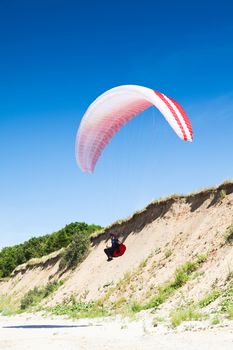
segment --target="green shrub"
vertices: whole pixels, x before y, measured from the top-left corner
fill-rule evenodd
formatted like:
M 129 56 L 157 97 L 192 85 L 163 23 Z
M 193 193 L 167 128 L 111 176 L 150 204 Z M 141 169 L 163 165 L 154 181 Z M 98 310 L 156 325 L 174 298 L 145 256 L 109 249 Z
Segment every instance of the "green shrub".
M 43 299 L 44 295 L 44 292 L 40 289 L 36 287 L 35 288 L 26 293 L 22 299 L 21 298 L 21 303 L 20 308 L 21 310 L 25 310 L 29 308 L 30 306 L 34 306 Z
M 20 309 L 24 311 L 30 307 L 35 306 L 45 298 L 56 291 L 63 283 L 63 281 L 55 281 L 49 283 L 45 286 L 40 288 L 39 287 L 35 287 L 34 289 L 28 291 L 21 300 L 20 307 Z
M 232 297 L 225 298 L 222 302 L 221 305 L 221 311 L 225 313 L 230 319 L 233 319 L 233 301 Z
M 224 235 L 225 239 L 227 243 L 232 244 L 233 242 L 233 225 L 232 225 L 229 227 L 228 228 Z
M 164 255 L 165 253 L 165 258 L 167 258 L 171 256 L 172 254 L 172 250 L 170 249 L 165 250 L 165 251 Z
M 226 196 L 226 192 L 223 188 L 220 192 L 220 199 L 223 200 Z
M 233 283 L 230 283 L 230 284 L 226 290 L 224 291 L 223 295 L 223 299 L 220 305 L 221 309 L 221 311 L 227 314 L 230 319 L 233 319 Z
M 177 269 L 175 275 L 174 281 L 171 284 L 172 289 L 177 289 L 181 287 L 188 281 L 189 277 L 188 273 L 181 268 L 182 269 Z
M 145 268 L 148 262 L 149 258 L 148 256 L 146 259 L 145 257 L 144 261 L 143 259 L 139 265 L 139 269 L 141 269 Z
M 168 298 L 171 293 L 169 289 L 164 289 L 166 288 L 162 289 L 161 289 L 158 294 L 152 297 L 148 302 L 143 305 L 143 309 L 147 309 L 156 308 L 162 304 Z
M 75 298 L 74 297 L 72 302 L 69 301 L 62 304 L 59 304 L 53 307 L 49 308 L 48 307 L 48 311 L 56 315 L 67 315 L 72 318 L 76 319 L 81 318 L 88 318 L 101 317 L 109 315 L 109 311 L 106 310 L 103 306 L 99 305 L 95 302 L 90 302 L 86 303 L 79 301 L 79 302 L 75 300 Z
M 17 303 L 13 300 L 12 296 L 10 296 L 6 294 L 1 294 L 0 297 L 0 314 L 4 316 L 9 316 L 17 313 L 18 311 L 18 307 Z
M 184 321 L 193 320 L 198 320 L 204 317 L 203 314 L 202 314 L 190 307 L 184 308 L 184 307 L 172 311 L 170 315 L 171 319 L 171 322 L 173 327 L 177 327 L 179 325 Z
M 202 299 L 198 303 L 201 308 L 205 307 L 207 306 L 218 298 L 221 294 L 220 290 L 218 289 L 216 289 L 212 291 L 208 294 Z
M 196 259 L 197 264 L 199 265 L 203 263 L 207 260 L 207 255 L 205 254 L 200 254 L 202 255 L 198 255 Z
M 186 283 L 189 279 L 190 274 L 196 270 L 199 266 L 201 262 L 198 261 L 200 260 L 197 260 L 192 262 L 190 261 L 189 261 L 185 263 L 179 268 L 176 270 L 175 275 L 174 281 L 171 283 L 171 287 L 174 289 L 180 288 L 180 287 Z
M 135 313 L 140 312 L 142 309 L 142 307 L 139 303 L 135 302 L 131 305 L 131 310 Z
M 114 308 L 112 309 L 117 309 L 121 308 L 124 304 L 126 304 L 127 301 L 125 297 L 121 297 L 115 301 L 112 306 Z M 98 303 L 100 306 L 100 303 L 98 299 Z
M 75 235 L 71 243 L 66 249 L 60 262 L 60 266 L 58 266 L 62 269 L 67 268 L 73 268 L 77 267 L 78 264 L 83 261 L 87 254 L 90 246 L 90 238 L 89 234 L 81 232 L 80 232 L 76 234 Z
M 211 320 L 211 324 L 214 325 L 220 324 L 220 319 L 216 316 Z
M 227 310 L 227 314 L 229 319 L 233 320 L 233 303 L 230 305 L 229 306 Z

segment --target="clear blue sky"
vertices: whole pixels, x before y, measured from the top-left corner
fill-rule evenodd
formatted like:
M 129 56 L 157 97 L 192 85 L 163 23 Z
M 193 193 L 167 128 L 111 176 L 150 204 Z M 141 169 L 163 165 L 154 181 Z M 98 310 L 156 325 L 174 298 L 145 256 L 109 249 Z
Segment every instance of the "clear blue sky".
M 50 233 L 73 221 L 82 221 L 104 225 L 127 216 L 153 199 L 172 193 L 185 193 L 232 178 L 233 168 L 233 63 L 233 1 L 186 1 L 126 0 L 122 1 L 20 0 L 1 0 L 0 5 L 0 217 L 0 247 L 21 242 L 33 236 Z M 194 143 L 186 143 L 178 139 L 161 115 L 154 109 L 150 109 L 135 119 L 120 131 L 105 150 L 97 165 L 94 175 L 83 174 L 76 165 L 74 152 L 75 136 L 82 116 L 89 104 L 100 94 L 108 89 L 121 84 L 136 84 L 150 87 L 167 94 L 180 102 L 188 113 L 194 129 Z

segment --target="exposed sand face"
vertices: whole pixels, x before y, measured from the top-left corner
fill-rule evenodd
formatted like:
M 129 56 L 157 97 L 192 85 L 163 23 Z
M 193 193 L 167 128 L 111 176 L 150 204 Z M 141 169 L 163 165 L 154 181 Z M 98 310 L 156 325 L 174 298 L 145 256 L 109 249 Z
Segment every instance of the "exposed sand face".
M 194 331 L 170 330 L 163 326 L 154 328 L 151 322 L 147 321 L 143 318 L 137 321 L 131 322 L 123 320 L 119 318 L 107 320 L 86 320 L 70 321 L 59 318 L 44 318 L 39 315 L 24 315 L 26 314 L 12 317 L 6 317 L 0 316 L 0 350 L 63 350 L 104 350 L 110 349 L 117 350 L 121 349 L 134 350 L 170 350 L 174 348 L 177 350 L 195 350 L 199 348 L 202 350 L 232 350 L 233 346 L 233 324 L 229 323 L 224 327 L 216 327 L 205 329 L 203 322 L 197 322 Z

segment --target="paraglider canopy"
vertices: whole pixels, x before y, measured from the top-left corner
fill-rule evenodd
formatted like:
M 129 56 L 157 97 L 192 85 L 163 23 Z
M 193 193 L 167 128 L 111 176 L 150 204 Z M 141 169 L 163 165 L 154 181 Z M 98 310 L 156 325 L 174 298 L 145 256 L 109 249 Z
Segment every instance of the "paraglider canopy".
M 76 159 L 82 171 L 93 173 L 97 161 L 106 145 L 120 128 L 136 115 L 153 105 L 160 111 L 178 136 L 183 140 L 188 141 L 192 141 L 193 137 L 192 127 L 188 117 L 183 108 L 174 100 L 164 94 L 146 87 L 134 85 L 119 86 L 109 90 L 98 97 L 88 108 L 83 117 L 76 138 Z

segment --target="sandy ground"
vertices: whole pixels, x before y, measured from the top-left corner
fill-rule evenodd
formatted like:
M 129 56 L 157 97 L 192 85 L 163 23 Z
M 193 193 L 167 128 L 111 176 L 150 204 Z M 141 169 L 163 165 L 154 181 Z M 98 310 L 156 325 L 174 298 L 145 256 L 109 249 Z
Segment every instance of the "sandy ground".
M 117 349 L 150 350 L 154 349 L 169 350 L 175 348 L 178 350 L 193 350 L 198 348 L 202 350 L 228 350 L 233 349 L 233 323 L 228 323 L 223 327 L 216 326 L 211 328 L 205 329 L 201 323 L 196 325 L 192 331 L 185 331 L 184 328 L 173 330 L 169 330 L 163 326 L 153 327 L 151 323 L 147 323 L 144 319 L 129 322 L 118 318 L 106 320 L 84 320 L 72 321 L 60 318 L 45 318 L 39 315 L 17 315 L 19 316 L 8 317 L 0 316 L 0 350 L 31 350 L 47 349 L 54 350 L 92 350 Z

